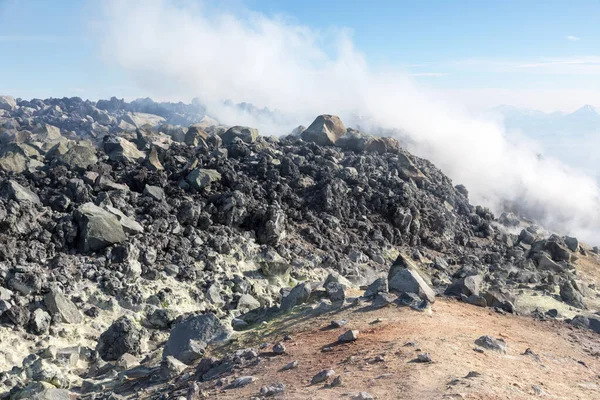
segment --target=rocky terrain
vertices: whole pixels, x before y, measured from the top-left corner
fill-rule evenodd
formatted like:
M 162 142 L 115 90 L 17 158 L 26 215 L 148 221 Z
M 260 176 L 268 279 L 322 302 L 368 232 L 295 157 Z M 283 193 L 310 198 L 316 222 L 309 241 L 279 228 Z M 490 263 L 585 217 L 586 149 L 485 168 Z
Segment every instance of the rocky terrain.
M 21 100 L 2 95 L 0 103 L 0 390 L 2 399 L 110 399 L 133 398 L 170 399 L 229 398 L 436 398 L 440 397 L 511 398 L 545 395 L 557 398 L 597 398 L 598 338 L 598 248 L 544 230 L 525 217 L 506 213 L 496 216 L 484 207 L 469 204 L 467 187 L 456 185 L 430 162 L 408 153 L 396 139 L 373 136 L 345 126 L 337 116 L 325 115 L 280 137 L 262 136 L 253 127 L 225 126 L 207 116 L 201 104 L 156 103 L 148 99 L 129 103 L 116 99 L 94 102 L 77 98 Z M 578 379 L 577 390 L 569 390 L 569 379 Z

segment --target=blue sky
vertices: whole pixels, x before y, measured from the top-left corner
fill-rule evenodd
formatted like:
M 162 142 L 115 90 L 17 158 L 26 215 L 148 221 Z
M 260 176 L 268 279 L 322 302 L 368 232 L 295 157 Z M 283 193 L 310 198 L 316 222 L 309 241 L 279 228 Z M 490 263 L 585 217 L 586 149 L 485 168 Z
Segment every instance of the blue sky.
M 600 1 L 353 1 L 347 0 L 311 1 L 238 0 L 227 2 L 208 2 L 210 8 L 233 13 L 243 13 L 249 10 L 271 16 L 283 16 L 297 24 L 319 31 L 335 28 L 348 28 L 356 48 L 365 55 L 368 64 L 373 67 L 389 67 L 403 69 L 422 85 L 469 102 L 490 105 L 505 103 L 544 109 L 572 109 L 585 103 L 600 104 L 600 26 L 597 21 L 600 11 Z M 100 56 L 98 38 L 94 31 L 94 24 L 102 23 L 101 10 L 105 2 L 65 0 L 55 2 L 39 0 L 0 0 L 0 53 L 4 56 L 0 66 L 0 91 L 21 97 L 78 96 L 92 99 L 114 95 L 131 98 L 151 94 L 132 79 L 131 73 L 106 60 L 106 56 Z

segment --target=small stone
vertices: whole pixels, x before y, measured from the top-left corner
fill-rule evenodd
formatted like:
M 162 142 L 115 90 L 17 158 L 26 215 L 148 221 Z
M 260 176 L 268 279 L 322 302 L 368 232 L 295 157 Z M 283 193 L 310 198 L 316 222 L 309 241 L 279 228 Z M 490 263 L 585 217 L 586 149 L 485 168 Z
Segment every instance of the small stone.
M 429 353 L 419 353 L 417 356 L 417 357 L 416 361 L 422 363 L 428 363 L 432 362 L 432 359 Z
M 343 386 L 344 383 L 341 375 L 337 375 L 339 376 L 336 376 L 329 386 L 330 387 L 336 387 Z
M 475 344 L 483 348 L 498 351 L 506 354 L 506 342 L 502 339 L 495 339 L 486 335 L 479 338 L 475 341 Z
M 344 333 L 338 337 L 338 341 L 341 342 L 352 342 L 358 339 L 359 331 L 357 330 L 349 330 Z
M 232 383 L 225 387 L 225 389 L 231 389 L 238 388 L 246 386 L 255 381 L 255 378 L 252 376 L 243 376 L 234 380 Z
M 261 387 L 259 394 L 265 397 L 270 397 L 275 396 L 284 392 L 285 390 L 285 385 L 282 383 L 277 383 L 275 384 Z
M 374 398 L 370 393 L 366 392 L 360 392 L 360 393 L 352 397 L 352 400 L 374 400 Z
M 294 369 L 298 367 L 299 363 L 297 360 L 295 360 L 285 365 L 281 370 L 284 371 Z
M 278 355 L 284 354 L 286 352 L 286 348 L 284 344 L 280 342 L 279 342 L 273 346 L 273 353 L 274 353 Z
M 346 320 L 333 320 L 335 321 L 331 321 L 330 326 L 332 328 L 338 328 L 342 327 L 348 323 L 348 321 Z
M 311 384 L 316 384 L 321 383 L 328 380 L 328 379 L 334 375 L 335 375 L 335 371 L 331 369 L 327 369 L 321 371 L 315 375 L 313 377 L 311 380 Z

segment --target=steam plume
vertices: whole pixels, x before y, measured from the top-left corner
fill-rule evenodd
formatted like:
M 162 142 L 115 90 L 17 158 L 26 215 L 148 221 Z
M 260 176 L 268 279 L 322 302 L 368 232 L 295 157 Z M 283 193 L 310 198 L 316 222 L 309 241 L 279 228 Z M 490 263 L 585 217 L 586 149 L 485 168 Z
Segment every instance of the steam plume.
M 473 203 L 486 205 L 499 212 L 506 202 L 517 204 L 550 228 L 577 235 L 593 243 L 599 239 L 600 207 L 600 190 L 593 179 L 552 159 L 541 158 L 525 143 L 509 141 L 502 127 L 497 123 L 471 117 L 459 108 L 436 100 L 435 96 L 418 87 L 408 74 L 398 71 L 375 71 L 369 67 L 363 55 L 355 49 L 349 33 L 344 30 L 315 31 L 283 17 L 271 17 L 249 11 L 233 14 L 196 4 L 161 1 L 114 1 L 105 3 L 105 17 L 98 31 L 105 56 L 130 72 L 142 87 L 160 98 L 188 98 L 199 96 L 206 104 L 211 114 L 225 123 L 254 125 L 265 134 L 285 134 L 299 124 L 309 125 L 316 115 L 326 113 L 339 114 L 345 122 L 360 114 L 376 126 L 387 128 L 401 128 L 411 136 L 413 152 L 432 161 L 456 182 L 467 185 Z M 227 98 L 235 102 L 247 102 L 277 110 L 286 117 L 282 120 L 256 119 L 247 114 L 234 114 L 231 108 L 221 106 Z

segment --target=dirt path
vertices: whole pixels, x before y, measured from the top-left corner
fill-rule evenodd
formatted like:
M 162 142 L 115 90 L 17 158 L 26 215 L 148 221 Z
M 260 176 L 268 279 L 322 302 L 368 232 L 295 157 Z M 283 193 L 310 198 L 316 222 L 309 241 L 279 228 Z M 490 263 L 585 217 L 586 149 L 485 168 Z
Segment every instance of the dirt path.
M 250 398 L 257 395 L 261 386 L 281 382 L 286 385 L 285 399 L 338 399 L 349 398 L 361 391 L 367 391 L 379 399 L 526 399 L 537 397 L 560 399 L 600 399 L 600 360 L 594 355 L 600 348 L 600 336 L 591 332 L 572 329 L 564 323 L 536 321 L 528 317 L 498 315 L 490 309 L 479 308 L 448 300 L 439 300 L 433 305 L 431 313 L 421 313 L 405 308 L 392 307 L 374 311 L 360 312 L 355 308 L 329 314 L 288 325 L 286 321 L 271 322 L 273 331 L 254 340 L 274 342 L 282 338 L 284 332 L 291 334 L 293 340 L 286 343 L 288 354 L 280 356 L 266 356 L 257 366 L 244 370 L 242 374 L 255 376 L 256 381 L 247 387 L 224 391 L 216 390 L 214 381 L 202 385 L 211 398 L 228 399 Z M 344 386 L 324 389 L 323 384 L 310 386 L 308 382 L 315 373 L 330 367 L 343 377 Z M 483 354 L 475 351 L 474 341 L 483 334 L 505 339 L 508 345 L 507 354 L 487 350 Z M 360 329 L 360 337 L 355 343 L 333 346 L 331 351 L 323 352 L 323 347 L 336 342 L 338 336 L 347 329 Z M 343 319 L 351 321 L 344 328 L 322 331 L 331 319 Z M 412 362 L 419 352 L 429 352 L 434 362 L 425 364 Z M 288 371 L 279 371 L 284 365 L 295 360 L 299 360 L 299 368 Z M 482 375 L 471 378 L 464 378 L 471 370 Z M 383 356 L 385 361 L 375 362 L 377 355 Z M 370 323 L 379 318 L 383 321 L 376 324 Z M 528 347 L 533 354 L 524 354 Z M 406 342 L 415 342 L 412 347 Z

